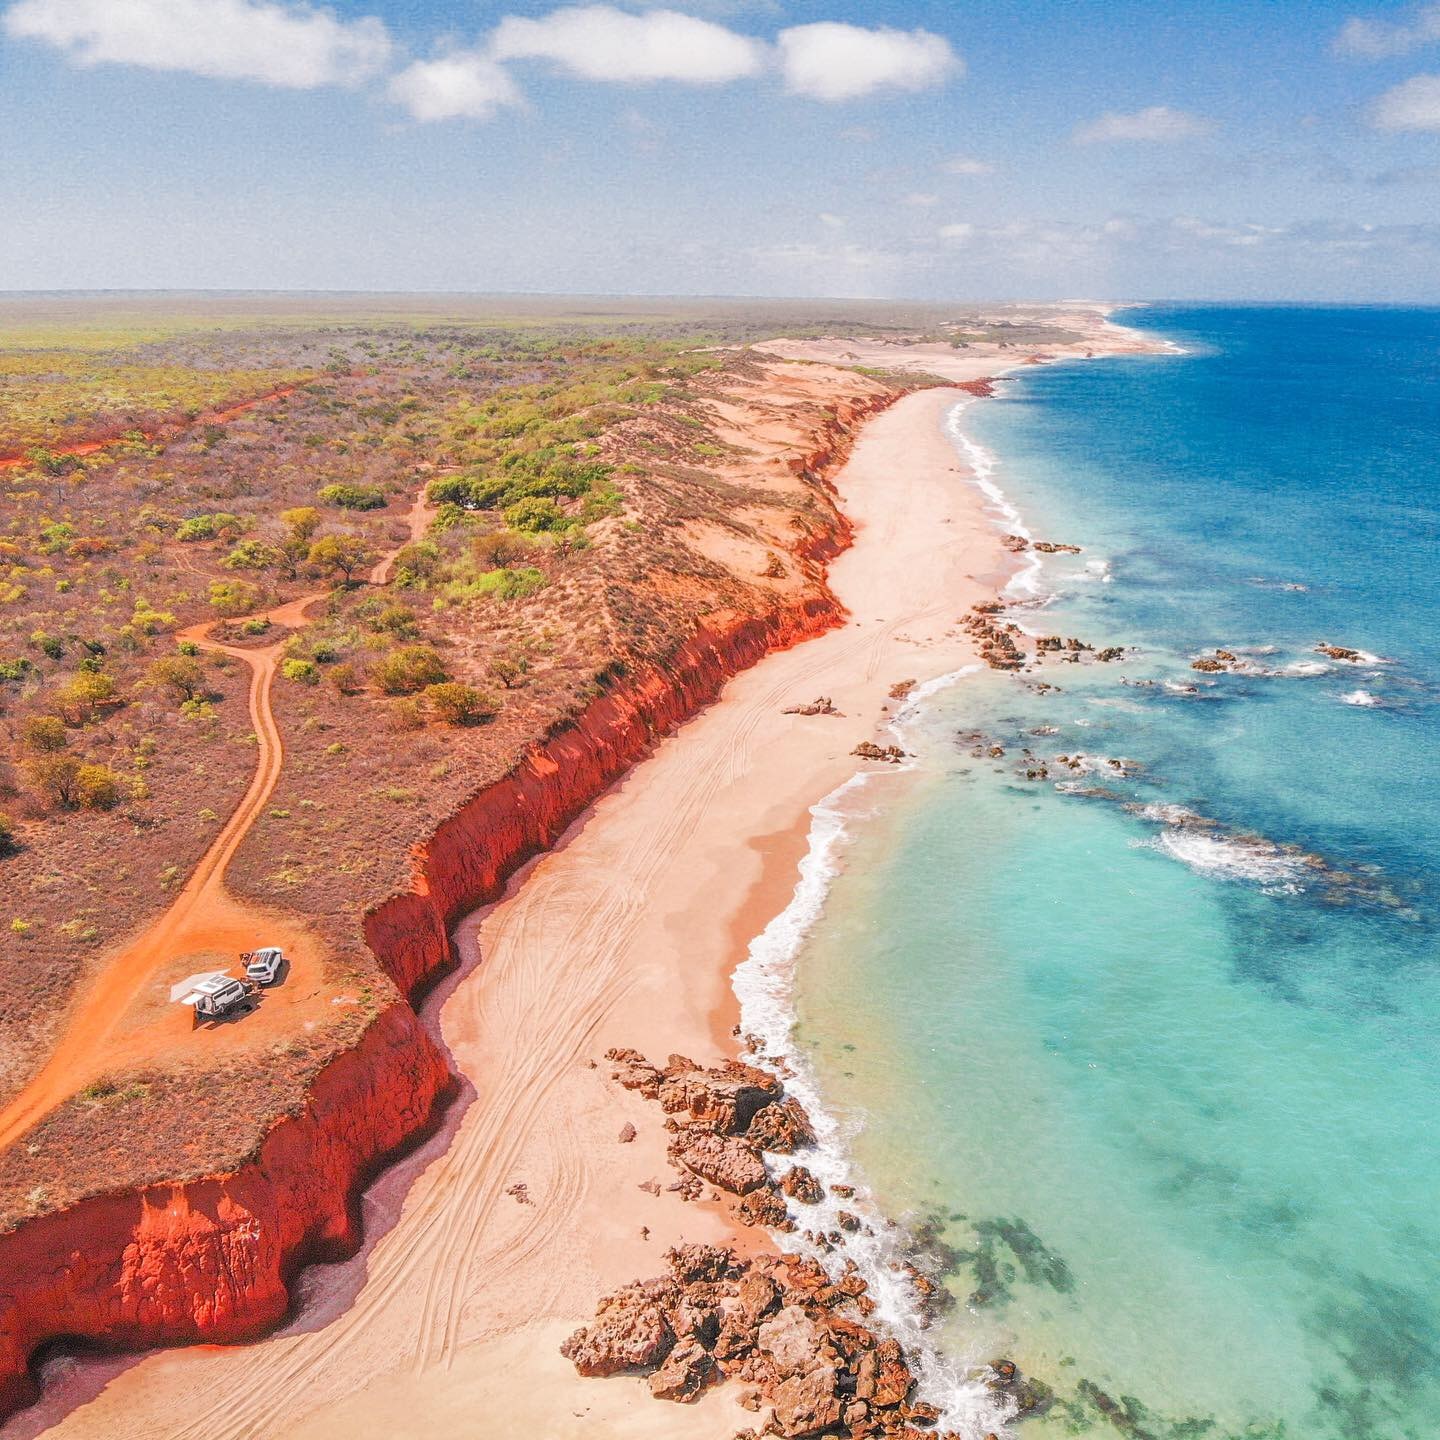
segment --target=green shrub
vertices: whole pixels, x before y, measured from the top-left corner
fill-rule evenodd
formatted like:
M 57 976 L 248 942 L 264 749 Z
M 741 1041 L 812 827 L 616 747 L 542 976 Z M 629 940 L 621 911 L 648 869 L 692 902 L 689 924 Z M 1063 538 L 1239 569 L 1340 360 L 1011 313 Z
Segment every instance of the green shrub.
M 0 856 L 4 856 L 14 853 L 18 846 L 15 823 L 8 814 L 0 811 Z
M 468 588 L 470 593 L 506 601 L 512 601 L 527 598 L 544 589 L 548 582 L 543 572 L 534 567 L 523 567 L 518 569 L 500 568 L 478 577 Z
M 239 542 L 221 562 L 225 568 L 259 570 L 270 568 L 279 563 L 283 557 L 275 547 L 253 538 L 247 538 Z
M 225 618 L 237 618 L 257 609 L 261 602 L 261 592 L 258 586 L 248 581 L 212 581 L 209 588 L 209 603 Z
M 503 512 L 506 525 L 515 531 L 535 533 L 560 529 L 569 524 L 569 517 L 554 499 L 547 497 L 528 497 L 508 506 Z
M 469 725 L 494 716 L 498 708 L 493 698 L 472 686 L 457 682 L 442 682 L 427 686 L 424 691 L 424 698 L 440 719 L 454 726 Z
M 384 491 L 379 486 L 337 483 L 322 488 L 317 496 L 323 503 L 354 511 L 365 511 L 383 508 L 388 504 Z
M 239 535 L 246 528 L 245 523 L 239 516 L 226 512 L 194 516 L 182 521 L 176 531 L 176 539 L 183 542 L 203 541 L 221 537 L 228 538 Z
M 373 678 L 383 692 L 392 695 L 408 695 L 447 680 L 448 674 L 438 654 L 428 646 L 414 645 L 399 648 L 386 655 L 372 667 Z
M 282 673 L 287 680 L 313 686 L 319 682 L 321 672 L 314 661 L 302 659 L 287 659 L 282 664 Z

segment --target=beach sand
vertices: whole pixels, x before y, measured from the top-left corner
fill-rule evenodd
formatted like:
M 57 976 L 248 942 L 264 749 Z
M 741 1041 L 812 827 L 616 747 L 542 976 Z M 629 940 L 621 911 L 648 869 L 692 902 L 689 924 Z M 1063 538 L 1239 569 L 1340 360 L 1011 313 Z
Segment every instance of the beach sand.
M 662 1188 L 673 1180 L 657 1110 L 608 1080 L 607 1046 L 633 1046 L 658 1059 L 676 1051 L 706 1062 L 735 1051 L 736 1007 L 728 979 L 750 940 L 787 903 L 806 844 L 810 807 L 855 771 L 854 745 L 880 735 L 896 682 L 940 676 L 974 660 L 974 647 L 956 623 L 974 601 L 992 596 L 1015 564 L 941 426 L 961 393 L 948 389 L 916 392 L 867 424 L 836 482 L 857 541 L 831 565 L 831 584 L 852 617 L 843 627 L 764 661 L 729 682 L 721 700 L 678 730 L 512 881 L 505 897 L 460 927 L 467 964 L 429 1003 L 465 1091 L 436 1136 L 366 1195 L 367 1245 L 354 1260 L 310 1272 L 300 1316 L 280 1333 L 246 1347 L 198 1347 L 142 1357 L 43 1433 L 60 1436 L 353 1440 L 355 1436 L 487 1435 L 728 1437 L 754 1421 L 724 1385 L 690 1407 L 655 1402 L 640 1379 L 582 1380 L 557 1349 L 607 1290 L 662 1270 L 664 1249 L 681 1240 L 733 1240 L 720 1207 L 684 1201 Z M 981 377 L 1020 357 L 951 352 L 945 374 L 956 382 Z M 1130 339 L 1089 316 L 1096 337 L 1073 350 L 1130 348 Z M 830 695 L 841 716 L 784 716 L 782 708 Z M 20 1415 L 5 1436 L 39 1433 Z M 763 1233 L 744 1231 L 741 1245 L 765 1246 Z M 627 1120 L 639 1133 L 632 1144 L 617 1139 Z

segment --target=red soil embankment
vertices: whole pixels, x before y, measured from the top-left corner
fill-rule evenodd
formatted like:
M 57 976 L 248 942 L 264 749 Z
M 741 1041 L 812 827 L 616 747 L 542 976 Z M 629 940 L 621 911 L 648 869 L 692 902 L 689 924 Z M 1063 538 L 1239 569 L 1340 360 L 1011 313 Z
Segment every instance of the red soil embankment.
M 0 1417 L 35 1397 L 29 1359 L 37 1348 L 54 1339 L 83 1338 L 115 1348 L 245 1338 L 274 1325 L 287 1310 L 289 1278 L 305 1263 L 346 1254 L 359 1242 L 352 1211 L 358 1189 L 384 1158 L 424 1128 L 452 1079 L 441 1055 L 409 1005 L 401 1001 L 378 1017 L 355 1048 L 337 1057 L 318 1075 L 303 1113 L 276 1121 L 255 1159 L 232 1174 L 100 1196 L 37 1218 L 0 1237 Z M 726 679 L 773 651 L 822 633 L 844 618 L 816 568 L 811 586 L 763 618 L 723 611 L 707 616 L 666 665 L 621 678 L 501 780 L 476 794 L 417 851 L 413 885 L 364 917 L 365 939 L 403 994 L 410 996 L 451 963 L 450 925 L 475 906 L 498 897 L 509 874 L 550 843 L 665 733 L 717 697 Z M 812 475 L 843 462 L 857 424 L 899 397 L 879 395 L 841 411 L 821 446 L 792 465 Z M 851 538 L 848 523 L 832 509 L 831 532 L 803 536 L 796 548 L 807 560 L 838 552 Z

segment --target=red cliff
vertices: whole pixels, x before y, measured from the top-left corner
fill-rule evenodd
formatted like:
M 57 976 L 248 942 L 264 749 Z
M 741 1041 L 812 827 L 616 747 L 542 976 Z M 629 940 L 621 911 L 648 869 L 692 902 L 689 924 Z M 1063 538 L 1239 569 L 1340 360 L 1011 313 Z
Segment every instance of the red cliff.
M 404 1000 L 379 1015 L 356 1047 L 331 1061 L 316 1079 L 302 1113 L 277 1120 L 254 1159 L 234 1173 L 93 1198 L 24 1223 L 0 1238 L 0 1418 L 36 1395 L 28 1360 L 38 1347 L 55 1338 L 83 1338 L 115 1348 L 247 1338 L 277 1323 L 288 1309 L 290 1279 L 303 1264 L 350 1254 L 360 1240 L 353 1212 L 357 1192 L 383 1160 L 426 1126 L 452 1080 L 441 1053 Z M 417 851 L 413 885 L 364 917 L 365 940 L 407 998 L 450 963 L 449 927 L 468 910 L 498 896 L 509 874 L 546 846 L 662 735 L 717 697 L 726 679 L 766 655 L 832 628 L 842 617 L 821 576 L 818 563 L 850 543 L 850 526 L 831 504 L 826 527 L 795 545 L 815 587 L 763 618 L 723 610 L 707 617 L 664 666 L 625 675 L 499 781 L 476 794 Z M 834 495 L 824 472 L 842 463 L 859 422 L 897 397 L 879 395 L 843 410 L 821 433 L 819 447 L 794 465 Z

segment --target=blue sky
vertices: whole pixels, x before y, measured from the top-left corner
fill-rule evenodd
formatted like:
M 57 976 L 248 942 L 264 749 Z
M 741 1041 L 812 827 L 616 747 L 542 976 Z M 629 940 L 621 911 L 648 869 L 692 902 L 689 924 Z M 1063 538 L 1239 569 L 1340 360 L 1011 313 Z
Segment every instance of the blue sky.
M 1154 0 L 671 0 L 671 4 L 435 3 L 419 0 L 0 0 L 0 288 L 349 288 L 968 298 L 1135 297 L 1440 301 L 1440 3 L 1407 7 L 1249 0 L 1157 4 Z

